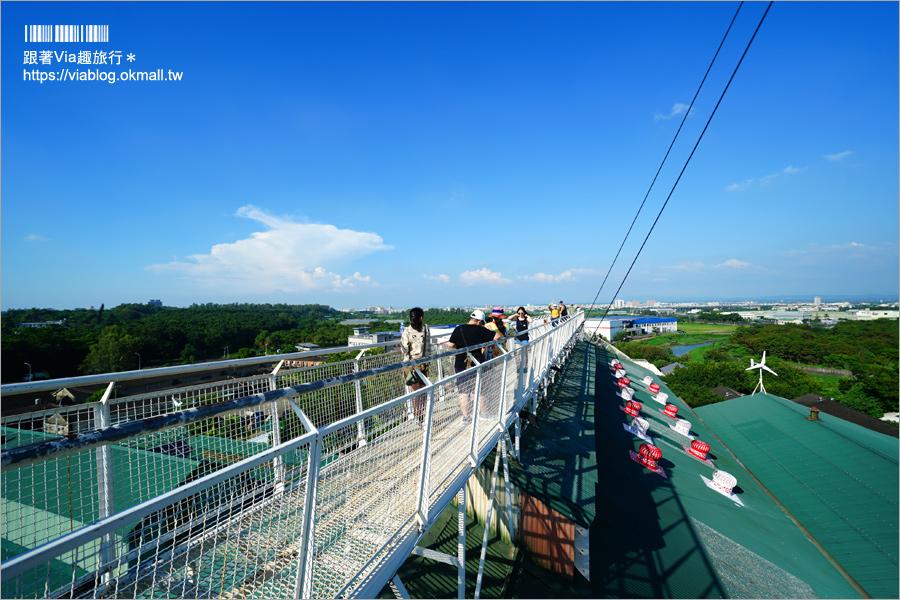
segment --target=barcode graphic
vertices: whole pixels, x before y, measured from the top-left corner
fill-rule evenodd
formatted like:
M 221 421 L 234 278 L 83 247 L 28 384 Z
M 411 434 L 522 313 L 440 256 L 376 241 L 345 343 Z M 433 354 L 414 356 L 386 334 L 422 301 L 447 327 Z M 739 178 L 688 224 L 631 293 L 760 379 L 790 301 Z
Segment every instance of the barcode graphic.
M 45 43 L 52 42 L 68 43 L 73 42 L 109 42 L 109 25 L 25 25 L 25 42 Z

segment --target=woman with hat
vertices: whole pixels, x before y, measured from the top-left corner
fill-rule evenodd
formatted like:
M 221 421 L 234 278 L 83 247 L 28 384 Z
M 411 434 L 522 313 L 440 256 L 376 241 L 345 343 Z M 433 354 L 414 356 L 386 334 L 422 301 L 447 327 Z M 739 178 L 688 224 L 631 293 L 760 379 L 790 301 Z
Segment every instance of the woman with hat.
M 484 326 L 489 330 L 500 333 L 501 336 L 506 336 L 507 330 L 506 326 L 503 321 L 506 317 L 501 306 L 495 306 L 493 309 Z M 486 351 L 486 357 L 488 360 L 494 356 L 499 354 L 499 350 L 492 347 Z

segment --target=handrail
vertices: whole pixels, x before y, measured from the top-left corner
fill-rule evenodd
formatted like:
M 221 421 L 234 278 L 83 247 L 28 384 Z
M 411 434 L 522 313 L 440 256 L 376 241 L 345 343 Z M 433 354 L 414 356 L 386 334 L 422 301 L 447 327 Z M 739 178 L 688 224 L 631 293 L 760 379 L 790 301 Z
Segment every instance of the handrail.
M 323 349 L 240 359 L 230 359 L 210 362 L 118 372 L 89 375 L 0 385 L 0 394 L 6 394 L 54 390 L 62 387 L 91 385 L 91 384 L 139 380 L 154 377 L 160 377 L 168 375 L 180 375 L 213 371 L 234 367 L 276 363 L 282 360 L 301 360 L 331 354 L 400 345 L 398 340 L 355 346 L 348 346 Z
M 278 572 L 277 594 L 285 594 L 293 585 L 297 597 L 344 594 L 363 597 L 377 592 L 422 531 L 440 513 L 528 402 L 537 402 L 537 393 L 580 330 L 581 319 L 533 328 L 534 341 L 475 366 L 476 382 L 468 413 L 472 418 L 466 425 L 453 397 L 466 373 L 448 373 L 447 362 L 460 353 L 507 343 L 511 337 L 404 362 L 395 362 L 347 374 L 347 368 L 289 371 L 277 390 L 274 371 L 270 387 L 256 387 L 259 393 L 179 410 L 4 450 L 2 454 L 5 481 L 27 481 L 32 470 L 12 474 L 8 470 L 52 458 L 64 457 L 61 486 L 70 485 L 67 455 L 93 448 L 98 454 L 119 441 L 122 451 L 133 452 L 133 471 L 120 470 L 143 479 L 148 449 L 161 443 L 221 435 L 187 427 L 222 421 L 222 416 L 262 405 L 284 427 L 288 400 L 298 396 L 304 418 L 279 434 L 274 424 L 264 442 L 252 438 L 253 448 L 209 449 L 217 458 L 226 453 L 214 472 L 195 470 L 198 479 L 177 477 L 175 487 L 127 499 L 108 512 L 95 513 L 81 523 L 69 516 L 79 529 L 65 535 L 46 531 L 50 538 L 1 564 L 5 585 L 29 585 L 27 595 L 45 589 L 28 578 L 48 578 L 45 593 L 80 594 L 90 585 L 98 595 L 142 594 L 146 584 L 182 596 L 226 593 L 216 580 L 202 579 L 213 588 L 185 588 L 198 583 L 196 568 L 182 561 L 214 561 L 203 545 L 205 540 L 228 553 L 229 544 L 271 534 L 266 529 L 241 537 L 261 523 L 278 523 L 278 546 L 262 546 L 254 556 Z M 358 486 L 356 477 L 371 469 L 388 474 L 391 479 L 407 500 L 379 500 L 379 506 L 393 511 L 344 531 L 331 500 Z M 317 545 L 318 536 L 338 536 L 341 562 L 350 550 L 357 551 L 340 581 L 318 578 L 328 548 Z M 434 362 L 438 364 L 438 379 L 420 390 L 403 392 L 399 369 Z M 346 402 L 361 382 L 367 397 L 365 405 L 357 395 L 345 410 L 317 414 L 323 400 Z M 61 564 L 46 570 L 63 569 L 66 581 L 52 580 L 39 569 L 70 552 L 84 552 L 81 559 L 64 558 Z M 427 395 L 423 427 L 407 422 L 417 397 Z M 531 368 L 507 386 L 507 372 L 527 356 Z M 361 494 L 351 514 L 361 517 L 378 495 Z M 422 456 L 396 463 L 397 450 L 408 457 L 412 447 L 421 448 Z M 307 383 L 290 372 L 318 376 L 342 374 Z M 73 468 L 93 462 L 93 454 L 71 462 Z M 241 561 L 242 551 L 233 545 L 233 567 Z M 136 520 L 141 521 L 133 536 L 123 528 Z M 487 424 L 478 417 L 483 402 Z M 249 574 L 241 585 L 256 585 Z M 173 444 L 171 457 L 178 458 L 178 447 Z M 382 485 L 377 478 L 364 485 Z M 214 522 L 215 528 L 196 530 Z M 336 388 L 323 397 L 319 391 Z M 27 512 L 17 517 L 24 524 Z M 366 433 L 354 436 L 360 426 Z M 396 353 L 385 360 L 397 361 Z
M 129 421 L 103 428 L 3 450 L 0 459 L 0 470 L 4 471 L 79 451 L 90 449 L 134 437 L 190 424 L 226 414 L 259 406 L 283 398 L 325 389 L 428 362 L 504 342 L 506 338 L 499 340 L 435 355 L 358 372 L 346 375 L 257 394 L 144 419 Z
M 230 368 L 276 363 L 282 360 L 302 360 L 339 353 L 380 348 L 387 348 L 399 345 L 399 339 L 385 342 L 352 346 L 345 346 L 289 353 L 284 353 L 239 359 L 230 359 L 164 367 L 61 378 L 28 382 L 23 382 L 0 385 L 0 395 L 55 390 L 63 387 L 82 386 L 102 383 L 132 381 L 169 375 L 181 375 L 214 371 Z M 442 336 L 432 336 L 433 339 Z

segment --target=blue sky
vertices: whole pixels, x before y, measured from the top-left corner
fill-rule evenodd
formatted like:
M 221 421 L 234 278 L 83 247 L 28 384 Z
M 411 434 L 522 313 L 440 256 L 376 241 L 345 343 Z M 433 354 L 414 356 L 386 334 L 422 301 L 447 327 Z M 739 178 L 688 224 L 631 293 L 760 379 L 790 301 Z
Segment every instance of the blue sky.
M 739 4 L 734 2 L 600 3 L 204 3 L 3 2 L 2 8 L 2 247 L 0 271 L 1 308 L 109 306 L 158 298 L 171 307 L 206 302 L 316 302 L 338 307 L 591 302 Z M 896 297 L 898 290 L 898 4 L 893 2 L 779 2 L 773 6 L 619 296 L 627 300 L 875 293 Z M 747 2 L 744 6 L 598 301 L 609 303 L 673 185 L 767 5 Z M 109 43 L 25 42 L 29 24 L 109 24 Z M 119 65 L 40 63 L 41 51 L 119 53 Z M 34 72 L 61 73 L 114 72 L 118 81 L 29 81 Z M 156 71 L 182 73 L 179 81 L 121 81 L 121 72 Z M 38 65 L 25 65 L 25 51 L 38 51 Z

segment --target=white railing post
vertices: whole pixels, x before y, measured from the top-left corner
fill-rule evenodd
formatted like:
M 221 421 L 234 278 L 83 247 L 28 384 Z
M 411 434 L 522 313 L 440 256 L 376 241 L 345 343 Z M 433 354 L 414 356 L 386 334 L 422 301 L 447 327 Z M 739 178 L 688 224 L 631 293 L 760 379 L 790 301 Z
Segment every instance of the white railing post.
M 424 420 L 423 447 L 420 465 L 420 472 L 416 508 L 416 518 L 418 519 L 420 532 L 424 530 L 424 526 L 428 523 L 428 515 L 430 488 L 429 476 L 430 472 L 430 461 L 433 407 L 434 403 L 434 385 L 428 385 L 427 390 L 426 412 Z
M 499 408 L 500 412 L 499 415 L 498 424 L 502 429 L 502 425 L 505 421 L 507 409 L 507 390 L 508 372 L 510 363 L 511 355 L 510 353 L 506 353 L 503 358 L 503 371 L 501 379 L 501 400 Z
M 476 468 L 478 463 L 477 456 L 477 452 L 476 443 L 477 445 L 476 433 L 480 408 L 480 397 L 482 373 L 483 366 L 479 364 L 474 367 L 476 369 L 474 397 L 472 401 L 471 412 L 471 431 L 469 451 L 469 461 L 472 468 Z
M 113 480 L 114 476 L 111 452 L 109 444 L 97 448 L 95 452 L 97 462 L 99 506 L 98 515 L 100 519 L 106 518 L 115 512 L 115 504 Z M 102 538 L 100 549 L 100 567 L 102 585 L 108 585 L 111 580 L 110 570 L 116 556 L 115 535 L 107 533 Z M 95 429 L 105 428 L 111 425 L 109 402 L 114 386 L 114 382 L 110 382 L 100 401 L 94 406 Z
M 282 456 L 279 455 L 273 458 L 273 468 L 275 492 L 276 496 L 283 495 L 285 487 L 285 469 Z M 272 420 L 271 445 L 273 448 L 281 443 L 280 423 L 277 402 L 270 403 L 271 410 L 270 419 Z M 273 391 L 277 389 L 277 374 L 284 363 L 282 359 L 276 366 L 270 375 L 270 390 Z
M 300 537 L 301 543 L 298 559 L 297 585 L 294 596 L 295 600 L 303 598 L 312 598 L 312 593 L 315 545 L 315 526 L 318 474 L 323 441 L 322 436 L 317 432 L 316 436 L 309 450 L 309 463 L 307 471 L 306 486 L 304 501 L 304 511 Z
M 354 382 L 355 392 L 356 411 L 358 415 L 363 409 L 361 381 L 357 380 Z M 359 445 L 362 446 L 366 445 L 366 439 L 364 422 L 360 420 L 357 424 L 357 437 Z M 353 372 L 357 374 L 360 370 L 359 361 L 368 349 L 362 349 L 354 359 L 353 368 Z

